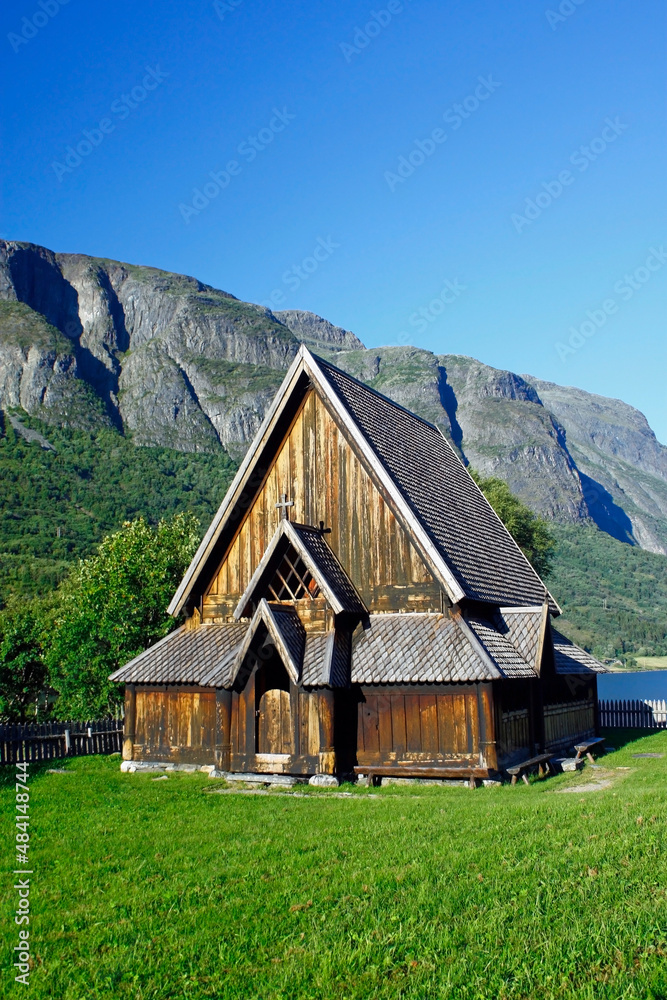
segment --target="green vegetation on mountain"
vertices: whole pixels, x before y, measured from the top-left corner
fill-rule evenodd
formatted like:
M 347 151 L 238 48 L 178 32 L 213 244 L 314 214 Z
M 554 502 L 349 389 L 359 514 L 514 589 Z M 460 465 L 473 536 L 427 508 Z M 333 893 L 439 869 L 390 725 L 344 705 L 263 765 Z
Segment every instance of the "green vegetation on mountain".
M 222 499 L 237 468 L 225 452 L 188 454 L 163 448 L 137 448 L 129 438 L 108 427 L 87 431 L 49 426 L 20 412 L 20 425 L 40 432 L 56 451 L 46 450 L 35 441 L 25 441 L 5 417 L 4 432 L 0 438 L 0 606 L 12 593 L 21 595 L 42 594 L 52 589 L 64 576 L 69 565 L 92 554 L 105 535 L 119 528 L 124 522 L 142 516 L 151 524 L 178 512 L 191 512 L 207 525 Z
M 619 658 L 633 666 L 634 656 L 661 656 L 667 654 L 667 557 L 649 552 L 616 540 L 593 526 L 552 524 L 552 529 L 557 541 L 552 571 L 548 579 L 550 590 L 561 605 L 563 614 L 556 626 L 573 640 L 602 658 Z
M 0 300 L 0 327 L 2 331 L 2 339 L 5 344 L 25 349 L 33 347 L 38 347 L 58 353 L 66 353 L 72 351 L 72 343 L 57 329 L 46 321 L 42 315 L 23 303 L 15 301 Z

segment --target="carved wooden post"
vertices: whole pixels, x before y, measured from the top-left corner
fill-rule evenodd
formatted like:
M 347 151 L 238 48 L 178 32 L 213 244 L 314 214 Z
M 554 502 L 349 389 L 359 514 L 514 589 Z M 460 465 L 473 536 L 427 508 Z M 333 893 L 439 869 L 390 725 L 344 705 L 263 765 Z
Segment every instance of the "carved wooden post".
M 216 724 L 215 747 L 215 765 L 218 770 L 229 771 L 231 764 L 231 706 L 232 694 L 231 690 L 218 688 L 216 692 Z
M 319 738 L 318 773 L 327 774 L 334 774 L 336 769 L 336 762 L 334 740 L 334 692 L 330 689 L 324 689 L 319 692 L 318 704 L 319 714 Z
M 125 691 L 125 713 L 124 724 L 123 747 L 122 756 L 124 760 L 133 760 L 133 747 L 135 739 L 136 707 L 136 684 L 126 684 Z

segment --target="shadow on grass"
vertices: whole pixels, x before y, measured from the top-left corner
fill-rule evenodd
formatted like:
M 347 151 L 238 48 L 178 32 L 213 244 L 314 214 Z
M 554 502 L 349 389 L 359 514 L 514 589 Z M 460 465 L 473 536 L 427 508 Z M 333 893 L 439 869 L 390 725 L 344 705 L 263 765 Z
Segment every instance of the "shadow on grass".
M 665 731 L 661 729 L 631 728 L 608 728 L 602 727 L 599 734 L 605 738 L 605 745 L 613 747 L 618 750 L 636 741 Z
M 119 767 L 121 758 L 120 754 L 90 754 L 56 758 L 40 761 L 28 761 L 27 774 L 29 785 L 43 777 L 51 770 L 60 771 L 66 771 L 73 770 L 72 765 L 76 760 L 103 760 L 109 761 L 111 766 Z M 0 789 L 14 785 L 16 781 L 17 763 L 0 764 Z M 19 773 L 23 773 L 22 769 Z

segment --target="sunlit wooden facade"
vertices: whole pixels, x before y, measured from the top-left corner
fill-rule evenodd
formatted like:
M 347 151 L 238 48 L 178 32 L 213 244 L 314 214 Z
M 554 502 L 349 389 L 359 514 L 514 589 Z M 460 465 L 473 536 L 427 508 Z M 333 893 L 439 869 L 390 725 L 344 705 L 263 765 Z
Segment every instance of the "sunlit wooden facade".
M 404 775 L 428 768 L 446 776 L 493 776 L 518 757 L 546 748 L 560 748 L 596 731 L 596 661 L 557 633 L 551 623 L 559 609 L 438 430 L 302 349 L 169 608 L 185 624 L 112 676 L 126 684 L 125 758 L 213 764 L 222 771 L 344 775 L 363 765 L 384 766 Z

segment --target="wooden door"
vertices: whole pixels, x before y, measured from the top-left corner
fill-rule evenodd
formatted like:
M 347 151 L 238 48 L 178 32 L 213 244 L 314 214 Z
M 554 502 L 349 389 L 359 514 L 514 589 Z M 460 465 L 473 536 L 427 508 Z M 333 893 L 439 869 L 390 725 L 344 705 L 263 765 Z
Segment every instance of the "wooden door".
M 289 754 L 293 753 L 292 722 L 289 691 L 277 688 L 270 688 L 263 693 L 259 701 L 257 733 L 257 752 L 261 754 Z

